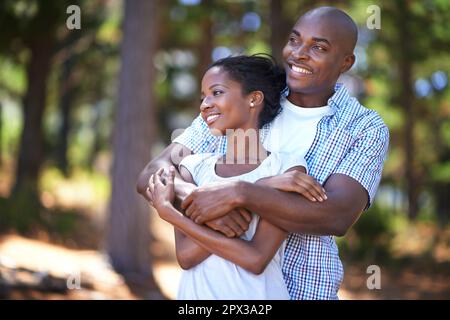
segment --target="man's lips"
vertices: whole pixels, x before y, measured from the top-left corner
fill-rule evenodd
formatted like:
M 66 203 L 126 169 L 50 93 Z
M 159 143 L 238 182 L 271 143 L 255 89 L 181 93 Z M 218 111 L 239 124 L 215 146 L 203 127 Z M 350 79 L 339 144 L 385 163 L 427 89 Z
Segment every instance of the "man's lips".
M 294 64 L 290 63 L 288 63 L 290 71 L 292 72 L 292 74 L 300 76 L 307 76 L 313 74 L 312 70 L 308 67 Z

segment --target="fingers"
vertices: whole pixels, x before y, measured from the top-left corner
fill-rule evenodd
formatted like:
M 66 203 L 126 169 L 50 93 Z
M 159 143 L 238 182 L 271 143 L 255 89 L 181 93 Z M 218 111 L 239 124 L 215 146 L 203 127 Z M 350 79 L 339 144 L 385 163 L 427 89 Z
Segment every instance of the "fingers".
M 236 221 L 229 216 L 222 217 L 223 225 L 226 228 L 224 229 L 229 229 L 233 232 L 232 233 L 229 237 L 233 237 L 242 235 L 245 232 Z
M 159 168 L 155 174 L 159 176 L 161 176 L 163 174 L 164 170 L 164 168 Z
M 191 218 L 192 214 L 194 213 L 195 209 L 193 205 L 191 205 L 192 201 L 191 199 L 191 201 L 185 210 L 185 214 L 186 216 Z M 184 202 L 188 199 L 185 199 L 182 204 L 182 208 L 184 203 Z
M 147 189 L 145 191 L 146 197 L 148 201 L 151 206 L 154 206 L 153 201 L 153 196 L 151 192 L 150 191 L 149 187 L 147 187 Z
M 308 200 L 316 202 L 317 201 L 322 202 L 327 199 L 326 193 L 324 188 L 312 177 L 303 173 L 298 173 L 295 177 L 296 191 L 305 196 Z
M 296 192 L 297 192 L 302 195 L 310 201 L 315 202 L 319 201 L 320 202 L 322 200 L 316 199 L 316 198 L 310 191 L 307 185 L 305 185 L 302 181 L 295 186 Z
M 248 224 L 249 222 L 250 224 L 251 218 L 252 220 L 252 216 L 251 214 L 247 209 L 243 208 L 237 208 L 236 210 L 238 211 Z
M 230 212 L 229 216 L 240 228 L 242 231 L 241 235 L 242 234 L 246 231 L 248 230 L 249 224 L 244 218 L 239 211 L 235 210 L 231 212 Z M 238 231 L 240 230 L 235 230 Z
M 236 236 L 235 232 L 230 228 L 227 226 L 222 226 L 222 229 L 217 231 L 219 231 L 222 232 L 224 235 L 230 238 L 232 238 Z
M 321 184 L 317 182 L 314 178 L 311 178 L 311 191 L 314 193 L 316 197 L 319 197 L 325 200 L 327 199 L 326 192 L 326 191 L 322 186 Z
M 172 165 L 169 169 L 169 173 L 168 178 L 166 182 L 168 186 L 172 186 L 174 185 L 175 173 L 175 169 Z
M 183 200 L 181 204 L 181 208 L 184 210 L 186 210 L 186 214 L 187 216 L 187 211 L 186 209 L 190 206 L 193 200 L 193 193 L 190 194 Z

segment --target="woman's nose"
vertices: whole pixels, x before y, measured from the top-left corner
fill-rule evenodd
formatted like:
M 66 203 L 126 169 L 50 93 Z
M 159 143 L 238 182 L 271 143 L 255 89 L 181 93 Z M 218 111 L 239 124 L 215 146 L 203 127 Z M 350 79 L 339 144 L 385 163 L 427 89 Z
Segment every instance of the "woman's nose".
M 209 96 L 208 96 L 204 98 L 203 99 L 200 106 L 200 110 L 203 111 L 210 107 L 211 106 Z

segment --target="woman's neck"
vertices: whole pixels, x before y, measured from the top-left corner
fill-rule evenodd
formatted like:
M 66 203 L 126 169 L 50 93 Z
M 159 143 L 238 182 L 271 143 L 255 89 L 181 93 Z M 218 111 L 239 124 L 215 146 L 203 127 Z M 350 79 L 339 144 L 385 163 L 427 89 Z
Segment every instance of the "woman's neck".
M 259 136 L 259 129 L 250 128 L 246 130 L 238 129 L 228 132 L 227 133 L 227 147 L 225 159 L 225 164 L 259 164 L 268 156 L 268 152 L 261 143 Z

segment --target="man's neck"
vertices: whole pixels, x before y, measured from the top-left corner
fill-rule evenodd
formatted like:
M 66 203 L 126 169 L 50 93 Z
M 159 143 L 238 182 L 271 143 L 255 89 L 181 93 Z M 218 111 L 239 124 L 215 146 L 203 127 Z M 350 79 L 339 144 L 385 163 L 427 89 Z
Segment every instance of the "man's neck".
M 313 108 L 326 106 L 328 103 L 328 99 L 335 93 L 334 88 L 318 93 L 316 92 L 311 94 L 305 93 L 298 93 L 290 92 L 287 98 L 290 102 L 297 106 L 308 108 Z

